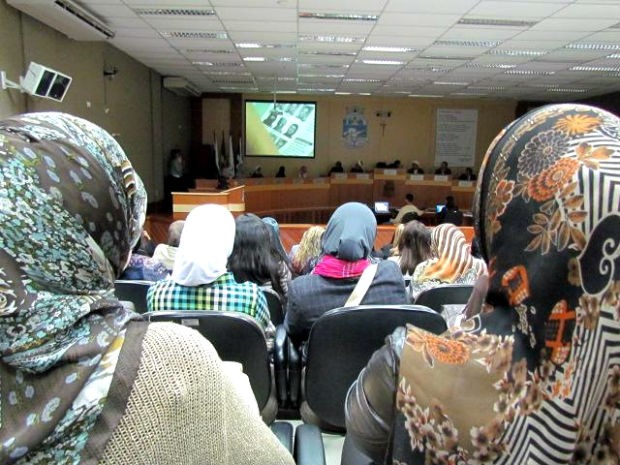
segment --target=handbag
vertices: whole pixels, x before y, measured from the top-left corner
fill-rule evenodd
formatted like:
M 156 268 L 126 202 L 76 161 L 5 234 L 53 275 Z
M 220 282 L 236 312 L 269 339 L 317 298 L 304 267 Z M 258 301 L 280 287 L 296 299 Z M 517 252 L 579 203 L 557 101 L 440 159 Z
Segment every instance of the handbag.
M 343 306 L 343 307 L 347 307 L 356 306 L 360 304 L 371 284 L 373 280 L 377 270 L 379 264 L 370 264 L 363 272 L 361 276 L 351 294 Z

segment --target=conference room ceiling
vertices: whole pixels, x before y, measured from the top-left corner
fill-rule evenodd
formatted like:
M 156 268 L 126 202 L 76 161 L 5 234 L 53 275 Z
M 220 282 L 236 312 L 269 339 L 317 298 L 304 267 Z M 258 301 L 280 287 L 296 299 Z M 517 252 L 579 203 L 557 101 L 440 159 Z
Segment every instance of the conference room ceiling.
M 462 98 L 504 98 L 553 101 L 570 100 L 620 91 L 620 0 L 233 0 L 83 0 L 82 4 L 109 25 L 115 34 L 110 43 L 163 75 L 184 77 L 203 92 L 264 93 L 293 93 L 305 95 L 364 94 L 379 96 L 416 96 Z

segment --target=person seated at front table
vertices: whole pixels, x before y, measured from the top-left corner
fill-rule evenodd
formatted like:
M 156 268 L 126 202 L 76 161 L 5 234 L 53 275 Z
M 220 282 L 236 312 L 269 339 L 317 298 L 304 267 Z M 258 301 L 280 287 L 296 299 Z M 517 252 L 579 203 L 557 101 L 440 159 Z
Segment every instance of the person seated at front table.
M 286 177 L 285 167 L 284 166 L 280 166 L 278 169 L 278 170 L 275 175 L 276 178 L 282 178 Z
M 246 375 L 227 369 L 208 340 L 192 329 L 173 323 L 150 323 L 114 297 L 114 281 L 122 270 L 141 231 L 146 211 L 146 193 L 141 181 L 118 142 L 103 129 L 83 119 L 62 113 L 46 112 L 15 116 L 0 121 L 0 214 L 3 223 L 0 233 L 0 296 L 3 302 L 0 312 L 1 392 L 0 464 L 192 465 L 197 464 L 294 464 L 293 459 L 261 419 Z
M 475 181 L 477 178 L 471 167 L 467 167 L 464 173 L 461 174 L 458 179 L 460 180 L 471 181 Z
M 377 232 L 377 224 L 374 214 L 366 205 L 351 201 L 338 207 L 329 220 L 322 241 L 322 256 L 311 274 L 301 276 L 296 278 L 290 283 L 285 321 L 285 327 L 293 342 L 298 346 L 307 339 L 312 325 L 323 314 L 329 310 L 343 306 L 348 299 L 363 273 L 371 263 L 369 259 Z M 401 271 L 396 263 L 384 260 L 378 263 L 374 277 L 360 304 L 408 304 L 408 300 Z
M 238 283 L 231 272 L 227 270 L 227 261 L 232 251 L 235 238 L 235 222 L 231 212 L 221 205 L 207 204 L 194 208 L 186 218 L 171 277 L 157 282 L 150 287 L 147 293 L 147 311 L 176 310 L 201 310 L 234 311 L 248 314 L 255 319 L 264 330 L 269 326 L 270 316 L 265 297 L 258 286 L 251 282 Z
M 353 173 L 362 173 L 366 172 L 364 170 L 363 162 L 360 160 L 359 160 L 351 167 L 350 172 Z
M 337 161 L 330 169 L 328 173 L 328 177 L 329 176 L 333 173 L 344 173 L 344 168 L 341 161 Z
M 451 170 L 448 166 L 448 164 L 446 161 L 442 161 L 440 165 L 435 171 L 436 176 L 437 175 L 450 175 L 452 174 Z
M 424 174 L 424 170 L 420 167 L 418 160 L 414 160 L 411 164 L 410 168 L 407 171 L 408 174 Z
M 414 199 L 414 195 L 411 193 L 407 193 L 405 197 L 406 202 L 404 206 L 399 209 L 397 216 L 389 221 L 395 224 L 399 224 L 403 222 L 403 218 L 409 213 L 413 213 L 419 217 L 423 215 L 423 211 L 413 204 Z

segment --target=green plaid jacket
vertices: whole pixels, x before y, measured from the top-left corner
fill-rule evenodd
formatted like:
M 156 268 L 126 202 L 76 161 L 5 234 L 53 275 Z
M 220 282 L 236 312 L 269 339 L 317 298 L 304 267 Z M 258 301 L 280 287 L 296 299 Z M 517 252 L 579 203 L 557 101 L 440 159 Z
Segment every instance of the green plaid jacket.
M 267 303 L 263 293 L 255 283 L 249 282 L 237 283 L 232 273 L 228 272 L 218 277 L 213 283 L 197 286 L 185 286 L 177 284 L 171 279 L 167 279 L 156 282 L 149 289 L 147 295 L 147 303 L 148 311 L 175 310 L 200 310 L 233 311 L 244 313 L 254 317 L 264 330 L 270 321 L 270 316 Z

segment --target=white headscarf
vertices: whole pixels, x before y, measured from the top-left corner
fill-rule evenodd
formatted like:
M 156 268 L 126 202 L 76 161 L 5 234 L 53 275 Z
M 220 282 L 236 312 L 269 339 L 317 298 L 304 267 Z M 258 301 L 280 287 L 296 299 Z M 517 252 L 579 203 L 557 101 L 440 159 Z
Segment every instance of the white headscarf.
M 207 204 L 194 208 L 188 215 L 181 237 L 172 273 L 172 279 L 178 284 L 186 286 L 196 286 L 210 283 L 226 272 L 227 260 L 233 249 L 235 233 L 235 223 L 232 214 L 223 206 L 212 204 Z

